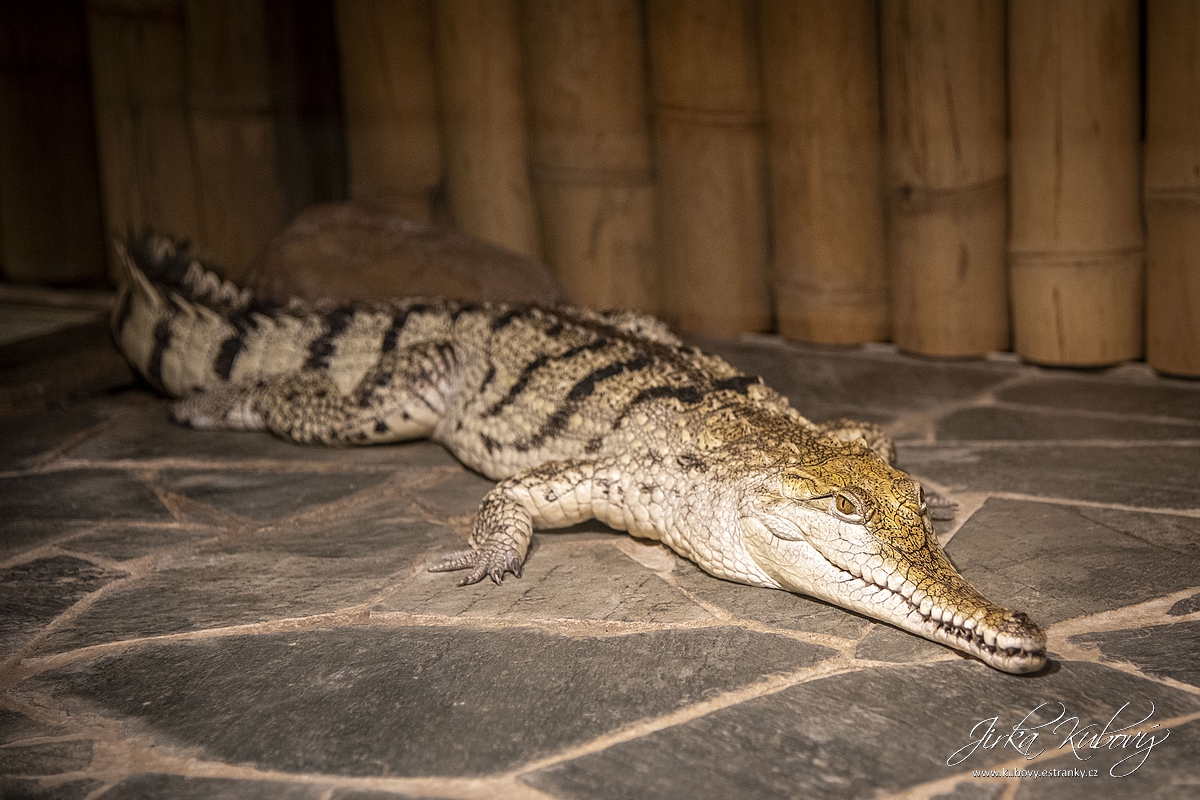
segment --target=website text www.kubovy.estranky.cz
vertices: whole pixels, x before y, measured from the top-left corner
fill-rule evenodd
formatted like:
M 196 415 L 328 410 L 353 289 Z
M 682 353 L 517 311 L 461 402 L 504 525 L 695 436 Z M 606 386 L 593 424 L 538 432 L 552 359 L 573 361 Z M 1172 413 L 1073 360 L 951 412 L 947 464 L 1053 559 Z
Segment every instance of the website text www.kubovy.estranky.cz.
M 1035 770 L 1015 769 L 972 770 L 972 778 L 1039 778 L 1046 777 L 1069 778 L 1078 778 L 1099 777 L 1099 770 L 1093 769 L 1086 769 L 1073 768 L 1069 769 L 1039 769 Z

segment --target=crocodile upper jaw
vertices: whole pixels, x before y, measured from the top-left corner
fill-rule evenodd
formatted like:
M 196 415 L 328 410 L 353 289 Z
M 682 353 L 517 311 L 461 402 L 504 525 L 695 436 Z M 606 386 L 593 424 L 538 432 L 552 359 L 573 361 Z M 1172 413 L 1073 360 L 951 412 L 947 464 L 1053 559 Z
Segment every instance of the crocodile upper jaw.
M 947 573 L 938 580 L 941 597 L 964 597 L 971 607 L 961 607 L 954 603 L 939 603 L 894 570 L 837 565 L 805 540 L 782 540 L 778 538 L 750 535 L 744 540 L 757 565 L 782 588 L 821 599 L 896 626 L 971 655 L 999 670 L 1012 673 L 1029 673 L 1041 669 L 1046 663 L 1045 634 L 1022 613 L 1009 611 L 987 601 L 946 562 Z M 759 527 L 759 521 L 744 520 L 744 524 Z
M 1046 664 L 1045 635 L 1021 613 L 1004 610 L 1005 616 L 1014 628 L 1023 629 L 1019 634 L 981 623 L 973 616 L 967 616 L 951 607 L 943 608 L 919 598 L 921 593 L 906 582 L 898 591 L 830 564 L 843 578 L 839 584 L 849 597 L 861 597 L 867 600 L 856 609 L 905 629 L 969 654 L 1002 671 L 1020 674 L 1038 671 Z

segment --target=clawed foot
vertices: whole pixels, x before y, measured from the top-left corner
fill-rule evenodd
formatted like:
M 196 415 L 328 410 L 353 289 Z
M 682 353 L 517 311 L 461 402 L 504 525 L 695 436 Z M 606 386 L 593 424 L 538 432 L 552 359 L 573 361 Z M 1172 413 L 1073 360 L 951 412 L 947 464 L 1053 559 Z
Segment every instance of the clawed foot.
M 200 390 L 172 404 L 172 415 L 175 421 L 198 430 L 263 430 L 266 425 L 264 418 L 255 407 L 255 393 L 261 386 L 222 385 L 213 387 L 209 391 Z
M 509 546 L 494 546 L 481 550 L 467 550 L 452 554 L 436 565 L 429 567 L 429 572 L 444 572 L 468 569 L 472 570 L 457 585 L 462 586 L 478 583 L 486 574 L 497 585 L 501 584 L 506 572 L 512 573 L 515 577 L 520 578 L 522 574 L 522 556 Z
M 927 505 L 932 520 L 949 521 L 955 519 L 958 503 L 942 496 L 934 492 L 926 490 L 925 494 Z

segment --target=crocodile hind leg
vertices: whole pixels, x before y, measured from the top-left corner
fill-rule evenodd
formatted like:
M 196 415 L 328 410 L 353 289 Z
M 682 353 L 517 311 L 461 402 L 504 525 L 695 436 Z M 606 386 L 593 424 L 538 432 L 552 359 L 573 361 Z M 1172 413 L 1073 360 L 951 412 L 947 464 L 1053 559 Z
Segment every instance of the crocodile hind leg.
M 507 572 L 520 577 L 534 528 L 564 527 L 594 518 L 598 503 L 607 503 L 609 481 L 597 477 L 607 472 L 602 465 L 591 461 L 571 460 L 552 462 L 528 469 L 502 481 L 486 495 L 477 514 L 469 542 L 471 549 L 452 554 L 442 562 L 430 568 L 431 573 L 471 569 L 458 585 L 474 584 L 487 575 L 498 585 Z
M 267 382 L 259 382 L 253 385 L 224 384 L 196 391 L 172 404 L 172 415 L 175 421 L 199 430 L 262 430 L 266 428 L 266 420 L 258 406 L 258 401 L 267 388 Z
M 175 420 L 202 429 L 267 430 L 302 443 L 346 444 L 382 443 L 429 436 L 444 414 L 456 367 L 453 349 L 446 343 L 428 343 L 398 351 L 386 352 L 349 393 L 344 393 L 326 370 L 311 370 L 247 384 L 223 384 L 192 395 L 174 404 Z

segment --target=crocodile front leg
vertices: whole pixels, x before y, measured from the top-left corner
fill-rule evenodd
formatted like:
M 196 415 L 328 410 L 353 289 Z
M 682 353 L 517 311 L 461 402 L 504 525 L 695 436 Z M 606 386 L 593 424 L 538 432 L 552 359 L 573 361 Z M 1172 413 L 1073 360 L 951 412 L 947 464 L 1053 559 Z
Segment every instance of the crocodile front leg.
M 541 464 L 502 481 L 486 495 L 476 516 L 470 541 L 471 549 L 452 554 L 441 563 L 430 568 L 431 573 L 471 569 L 458 585 L 474 584 L 487 575 L 498 585 L 507 572 L 520 577 L 534 529 L 561 528 L 594 518 L 611 504 L 609 469 L 602 461 L 567 460 Z
M 873 423 L 841 418 L 816 426 L 817 433 L 821 436 L 847 443 L 858 440 L 862 441 L 890 465 L 894 466 L 896 462 L 896 449 L 892 440 L 881 427 Z

